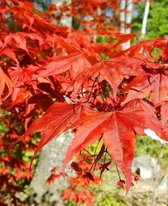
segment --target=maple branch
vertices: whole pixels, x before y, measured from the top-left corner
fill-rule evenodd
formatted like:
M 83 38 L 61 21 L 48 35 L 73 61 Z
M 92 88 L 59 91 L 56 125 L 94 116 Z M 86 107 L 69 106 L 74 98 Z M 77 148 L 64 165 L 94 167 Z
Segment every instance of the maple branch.
M 106 153 L 104 155 L 103 164 L 105 164 L 107 156 L 106 157 L 107 151 L 107 147 L 104 153 Z M 100 178 L 101 178 L 104 170 L 101 170 L 100 174 Z
M 121 179 L 121 178 L 119 170 L 116 164 L 115 163 L 117 173 L 119 178 L 120 181 Z
M 94 173 L 94 171 L 98 160 L 97 158 L 96 160 L 96 152 L 99 144 L 103 136 L 103 132 L 101 136 L 99 139 L 94 151 L 94 156 L 93 154 L 94 158 L 94 162 L 91 167 L 89 171 L 91 173 L 92 168 Z
M 93 92 L 92 91 L 96 83 L 96 82 L 98 79 L 100 75 L 100 72 L 99 74 L 95 79 L 92 86 L 91 91 L 89 95 L 88 100 L 87 102 L 92 103 L 90 102 L 89 102 L 92 94 Z
M 87 152 L 90 156 L 94 156 L 85 148 L 83 150 Z

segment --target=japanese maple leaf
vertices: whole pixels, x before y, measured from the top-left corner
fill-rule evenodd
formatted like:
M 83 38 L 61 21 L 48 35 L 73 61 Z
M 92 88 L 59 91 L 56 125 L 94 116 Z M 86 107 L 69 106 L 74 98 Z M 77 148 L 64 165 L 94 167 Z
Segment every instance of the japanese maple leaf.
M 93 44 L 91 36 L 87 36 L 89 35 L 85 32 L 83 31 L 76 31 L 69 33 L 67 38 L 65 39 L 64 40 L 64 44 L 61 45 L 67 50 L 65 51 L 69 51 L 68 53 L 70 53 L 70 51 L 69 49 L 71 48 L 71 54 L 73 48 L 73 51 L 79 52 L 85 54 L 85 55 L 89 61 L 90 62 L 93 64 L 97 63 L 100 59 L 99 55 L 100 53 L 97 48 L 94 48 L 94 44 Z
M 81 112 L 81 118 L 71 126 L 76 128 L 77 130 L 70 146 L 69 147 L 66 157 L 64 161 L 64 166 L 71 160 L 73 156 L 84 148 L 93 143 L 94 143 L 101 137 L 103 138 L 104 144 L 107 148 L 109 153 L 117 166 L 121 169 L 126 178 L 126 187 L 128 192 L 132 182 L 131 171 L 131 166 L 134 155 L 134 151 L 135 139 L 136 134 L 140 134 L 144 135 L 144 128 L 150 128 L 156 131 L 160 136 L 165 138 L 165 140 L 168 140 L 168 136 L 165 134 L 156 118 L 148 112 L 141 109 L 135 109 L 126 106 L 122 111 L 104 112 L 97 112 L 90 109 L 86 108 Z
M 168 91 L 168 76 L 167 76 L 163 74 L 155 74 L 157 75 L 153 75 L 150 79 L 151 89 L 151 99 L 154 104 L 160 103 L 161 102 L 167 99 Z
M 143 73 L 141 68 L 142 62 L 137 59 L 132 59 L 125 56 L 123 56 L 110 61 L 106 61 L 103 63 L 102 63 L 100 71 L 100 78 L 106 79 L 107 81 L 111 86 L 113 90 L 114 96 L 115 97 L 117 93 L 118 89 L 119 86 L 123 79 L 132 76 L 137 76 Z
M 49 107 L 49 108 L 46 113 L 43 117 L 38 119 L 33 122 L 29 128 L 25 133 L 18 141 L 22 140 L 23 139 L 27 136 L 33 133 L 38 132 L 43 132 L 40 143 L 38 145 L 35 151 L 35 155 L 50 141 L 68 129 L 69 127 L 74 121 L 79 119 L 80 115 L 81 106 L 77 104 L 78 105 L 73 104 L 61 103 L 56 103 Z
M 16 55 L 11 49 L 5 48 L 7 49 L 2 50 L 0 54 L 1 55 L 6 55 L 7 56 L 16 62 L 17 65 L 19 65 L 18 58 L 17 60 Z
M 129 48 L 129 56 L 131 57 L 135 57 L 147 62 L 153 59 L 153 61 L 157 59 L 154 58 L 156 58 L 154 54 L 152 53 L 155 47 L 156 48 L 162 49 L 163 54 L 166 54 L 167 49 L 168 45 L 167 40 L 158 38 L 157 39 L 151 40 L 146 40 L 142 41 L 135 45 Z M 123 53 L 122 51 L 121 53 Z M 126 51 L 127 53 L 127 50 Z
M 132 33 L 128 34 L 123 34 L 119 33 L 117 34 L 116 35 L 116 36 L 119 41 L 120 42 L 116 44 L 118 44 L 126 42 L 130 40 L 133 40 L 134 39 L 136 35 Z
M 58 56 L 52 59 L 44 66 L 43 70 L 40 70 L 39 77 L 44 77 L 53 75 L 57 75 L 65 72 L 68 71 L 70 72 L 70 75 L 73 81 L 79 74 L 81 74 L 82 73 L 91 66 L 88 60 L 82 54 L 78 53 L 74 53 L 66 56 Z
M 167 116 L 168 112 L 168 101 L 163 101 L 165 102 L 161 102 L 160 105 L 158 105 L 160 112 L 160 117 L 163 129 L 168 133 L 168 114 Z
M 44 39 L 39 35 L 36 33 L 23 33 L 23 37 L 24 37 L 28 38 L 32 40 L 37 40 L 39 44 L 40 47 L 44 42 Z
M 13 40 L 14 40 L 17 45 L 17 47 L 22 49 L 26 51 L 28 54 L 26 39 L 24 35 L 25 34 L 21 32 L 17 32 L 17 33 L 7 35 L 5 38 L 3 47 L 6 47 L 7 44 L 11 44 L 10 45 L 14 43 Z
M 141 109 L 146 112 L 150 113 L 152 115 L 156 118 L 156 111 L 154 107 L 150 104 L 149 103 L 149 102 L 143 99 L 133 99 L 133 100 L 124 105 L 124 107 L 133 108 L 137 108 Z
M 113 94 L 114 98 L 115 98 L 118 91 L 118 88 L 124 78 L 127 78 L 131 76 L 138 76 L 144 74 L 143 70 L 142 70 L 141 66 L 143 63 L 141 60 L 130 58 L 126 56 L 122 56 L 120 57 L 114 58 L 110 60 L 100 62 L 96 64 L 92 67 L 88 69 L 85 73 L 78 77 L 76 81 L 79 84 L 75 85 L 75 93 L 77 89 L 76 85 L 78 87 L 84 83 L 91 77 L 95 76 L 99 76 L 100 79 L 103 80 L 105 79 L 110 85 L 113 90 Z
M 31 95 L 31 92 L 30 91 L 26 91 L 26 89 L 22 88 L 14 88 L 13 91 L 12 96 L 11 94 L 12 104 L 10 105 L 10 109 L 11 108 L 16 105 L 20 103 L 22 103 L 28 99 Z
M 6 98 L 12 93 L 12 89 L 13 85 L 10 79 L 4 72 L 0 66 L 0 78 L 1 76 L 0 85 L 0 100 L 4 92 L 5 88 L 9 89 L 8 90 L 8 92 L 9 93 L 5 94 L 5 98 Z
M 157 104 L 165 100 L 166 100 L 168 92 L 168 76 L 158 73 L 159 74 L 154 74 L 143 76 L 135 77 L 135 79 L 126 87 L 125 91 L 128 91 L 128 94 L 124 102 L 126 103 L 127 102 L 133 99 L 138 98 L 145 98 L 149 96 L 151 101 L 155 104 Z
M 27 46 L 27 38 L 31 39 L 32 40 L 37 40 L 39 44 L 40 47 L 42 45 L 44 41 L 42 37 L 41 38 L 38 34 L 34 33 L 30 33 L 18 32 L 16 33 L 10 34 L 5 37 L 4 43 L 3 47 L 6 47 L 8 45 L 12 45 L 15 42 L 17 44 L 17 48 L 20 48 L 24 50 L 28 53 Z M 14 42 L 13 41 L 14 39 Z
M 12 71 L 10 73 L 11 79 L 15 87 L 19 87 L 20 86 L 25 84 L 23 83 L 30 82 L 31 82 L 33 77 L 33 74 L 39 69 L 37 68 L 39 67 L 35 66 L 30 65 L 30 66 L 26 68 L 16 67 L 12 67 Z

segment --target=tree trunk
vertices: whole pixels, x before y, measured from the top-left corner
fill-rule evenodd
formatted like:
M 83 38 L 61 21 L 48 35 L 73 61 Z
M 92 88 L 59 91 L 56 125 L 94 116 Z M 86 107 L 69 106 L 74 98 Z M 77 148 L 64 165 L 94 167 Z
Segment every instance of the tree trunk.
M 150 6 L 150 0 L 146 0 L 146 4 L 143 18 L 142 27 L 141 32 L 142 36 L 145 36 L 146 32 L 147 22 L 149 12 Z
M 120 3 L 120 10 L 121 8 L 120 17 L 120 32 L 124 34 L 125 34 L 125 14 L 126 4 L 126 0 L 121 0 Z
M 40 204 L 45 203 L 43 202 L 47 201 L 51 203 L 56 202 L 58 206 L 62 206 L 62 199 L 61 201 L 60 191 L 64 189 L 68 186 L 66 179 L 61 178 L 50 184 L 50 185 L 46 184 L 46 180 L 47 180 L 51 173 L 52 168 L 57 167 L 60 171 L 61 169 L 63 160 L 64 160 L 67 150 L 69 144 L 72 138 L 72 134 L 71 132 L 67 132 L 54 139 L 49 143 L 45 146 L 40 154 L 39 161 L 38 165 L 36 169 L 35 175 L 31 183 L 31 187 L 33 188 L 33 191 L 36 195 L 36 201 Z
M 133 8 L 133 0 L 127 0 L 127 5 L 126 10 L 127 10 L 125 22 L 126 22 L 126 27 L 125 32 L 126 34 L 130 34 L 131 32 L 131 24 L 132 20 Z M 130 47 L 131 43 L 130 41 L 129 41 L 125 43 L 125 49 L 128 49 Z
M 120 16 L 120 32 L 124 34 L 130 34 L 131 32 L 131 23 L 132 19 L 133 7 L 133 0 L 121 0 L 120 3 L 120 7 L 121 11 Z M 123 44 L 123 49 L 128 49 L 130 46 L 130 41 L 127 42 Z

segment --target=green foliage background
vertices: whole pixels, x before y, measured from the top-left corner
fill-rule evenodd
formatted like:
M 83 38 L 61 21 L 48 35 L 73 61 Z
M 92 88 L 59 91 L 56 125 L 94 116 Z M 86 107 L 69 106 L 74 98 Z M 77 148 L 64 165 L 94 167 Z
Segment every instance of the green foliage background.
M 168 22 L 167 24 L 168 18 L 168 0 L 155 0 L 151 5 L 149 14 L 148 18 L 147 27 L 147 33 L 145 37 L 145 39 L 148 39 L 160 37 L 166 37 L 164 36 L 168 35 Z M 132 30 L 132 31 L 136 33 L 140 33 L 141 31 L 141 29 L 143 17 L 145 7 L 145 3 L 140 3 L 142 4 L 137 5 L 135 9 L 136 9 L 135 15 L 133 19 Z

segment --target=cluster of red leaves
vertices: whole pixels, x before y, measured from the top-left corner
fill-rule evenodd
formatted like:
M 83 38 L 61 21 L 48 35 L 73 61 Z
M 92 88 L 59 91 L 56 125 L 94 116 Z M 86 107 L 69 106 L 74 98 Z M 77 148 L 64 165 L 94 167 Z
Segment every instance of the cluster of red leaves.
M 94 160 L 93 162 L 93 157 L 85 152 L 78 154 L 77 158 L 77 162 L 73 162 L 71 163 L 71 167 L 75 172 L 76 173 L 72 177 L 68 177 L 68 181 L 69 185 L 67 189 L 62 192 L 62 196 L 64 200 L 69 201 L 71 201 L 70 200 L 75 202 L 79 205 L 83 203 L 84 203 L 89 206 L 93 205 L 93 200 L 95 196 L 95 195 L 90 189 L 90 181 L 94 184 L 98 184 L 100 182 L 100 178 L 97 176 L 93 176 L 91 172 L 93 168 Z M 50 184 L 59 178 L 64 177 L 65 179 L 65 174 L 61 173 L 63 172 L 58 172 L 58 168 L 53 168 L 50 177 L 47 179 L 47 183 Z M 79 164 L 78 162 L 80 162 L 80 166 Z
M 44 70 L 39 75 L 43 77 L 49 75 L 55 75 L 56 79 L 62 73 L 64 78 L 70 78 L 71 82 L 66 81 L 62 82 L 62 88 L 66 87 L 66 94 L 64 93 L 72 103 L 57 103 L 52 104 L 43 117 L 36 120 L 32 124 L 21 139 L 35 132 L 43 132 L 43 136 L 37 148 L 35 153 L 38 153 L 45 144 L 61 133 L 69 129 L 75 130 L 75 137 L 70 145 L 64 162 L 64 166 L 71 160 L 74 155 L 89 145 L 95 142 L 101 137 L 111 156 L 114 161 L 124 174 L 126 178 L 126 187 L 128 191 L 132 183 L 131 169 L 131 165 L 134 155 L 134 147 L 136 134 L 144 135 L 144 130 L 148 128 L 152 129 L 163 139 L 168 140 L 166 125 L 161 123 L 167 120 L 166 114 L 162 112 L 167 105 L 166 101 L 168 88 L 167 87 L 167 41 L 158 39 L 151 41 L 144 41 L 128 50 L 118 53 L 117 56 L 105 61 L 98 61 L 93 66 L 83 54 L 75 54 L 64 57 L 57 57 L 46 65 Z M 163 50 L 160 57 L 156 59 L 152 54 L 153 49 L 157 47 Z M 63 66 L 60 68 L 60 63 Z M 80 69 L 75 70 L 76 67 Z
M 44 16 L 44 14 L 34 8 L 33 4 L 27 1 L 1 1 L 0 4 L 0 75 L 0 100 L 1 104 L 0 119 L 0 123 L 3 123 L 2 129 L 6 129 L 0 136 L 0 185 L 1 189 L 0 196 L 0 205 L 6 204 L 18 206 L 22 204 L 20 199 L 17 193 L 23 191 L 23 186 L 29 183 L 33 175 L 34 167 L 30 167 L 30 161 L 26 154 L 34 151 L 38 140 L 33 140 L 29 137 L 25 138 L 24 142 L 20 142 L 12 149 L 13 143 L 17 141 L 18 137 L 23 134 L 32 118 L 50 106 L 51 102 L 47 95 L 44 95 L 44 100 L 42 103 L 41 98 L 43 98 L 40 93 L 35 93 L 32 91 L 37 89 L 37 84 L 33 82 L 33 75 L 46 58 L 48 58 L 53 55 L 52 49 L 54 44 L 52 40 L 52 35 L 47 35 L 53 33 L 53 38 L 56 33 L 64 35 L 66 29 L 62 28 L 57 31 L 58 27 L 47 20 Z M 46 41 L 47 37 L 51 40 Z M 36 139 L 40 139 L 37 135 Z
M 1 186 L 0 195 L 0 205 L 5 205 L 6 201 L 13 205 L 17 205 L 21 203 L 20 198 L 16 196 L 17 193 L 23 191 L 23 185 L 29 182 L 33 176 L 34 167 L 30 168 L 30 159 L 25 159 L 25 154 L 30 151 L 32 154 L 37 144 L 38 143 L 33 143 L 31 138 L 27 137 L 24 142 L 20 142 L 18 145 L 13 148 L 13 151 L 11 151 L 12 144 L 17 140 L 18 136 L 24 132 L 23 127 L 23 120 L 22 116 L 14 111 L 9 112 L 4 109 L 2 104 L 0 122 L 1 124 L 3 121 L 3 127 L 4 131 L 0 135 L 0 188 Z
M 14 116 L 21 118 L 21 124 L 27 129 L 24 134 L 16 132 L 16 136 L 23 135 L 17 139 L 26 142 L 31 134 L 38 132 L 42 132 L 42 138 L 35 151 L 35 155 L 50 141 L 62 133 L 70 129 L 74 131 L 75 136 L 70 145 L 65 159 L 63 167 L 80 151 L 101 138 L 104 144 L 113 161 L 126 177 L 126 190 L 128 191 L 132 184 L 132 177 L 131 166 L 134 155 L 134 150 L 136 134 L 144 135 L 144 129 L 149 128 L 153 130 L 162 138 L 167 141 L 168 137 L 167 132 L 168 132 L 166 111 L 168 103 L 167 99 L 168 87 L 168 41 L 161 39 L 143 41 L 122 52 L 122 43 L 126 42 L 133 39 L 134 35 L 130 34 L 124 35 L 114 32 L 114 36 L 104 27 L 103 32 L 109 37 L 108 43 L 102 44 L 95 42 L 94 37 L 90 32 L 82 31 L 70 31 L 66 28 L 53 24 L 49 19 L 48 13 L 43 13 L 34 7 L 32 3 L 28 1 L 11 0 L 4 0 L 0 5 L 0 50 L 0 73 L 1 77 L 0 88 L 0 99 L 3 103 L 3 107 L 11 111 Z M 102 55 L 106 55 L 107 60 L 102 60 Z M 8 126 L 11 130 L 11 121 Z M 10 139 L 13 133 L 9 132 Z M 113 41 L 115 36 L 117 41 Z M 5 141 L 9 141 L 5 136 Z M 41 119 L 38 115 L 42 115 Z
M 100 177 L 97 175 L 93 175 L 93 171 L 99 167 L 101 165 L 95 165 L 95 158 L 89 154 L 85 153 L 87 152 L 83 152 L 79 154 L 76 159 L 77 162 L 72 162 L 71 165 L 72 169 L 75 170 L 76 174 L 75 177 L 71 177 L 68 179 L 69 185 L 69 186 L 62 194 L 64 199 L 70 201 L 68 200 L 72 200 L 75 202 L 79 205 L 82 204 L 82 203 L 87 205 L 88 206 L 92 206 L 93 204 L 93 200 L 95 196 L 95 193 L 91 190 L 90 185 L 90 183 L 94 184 L 99 184 L 101 181 Z
M 107 158 L 107 154 L 109 156 L 108 152 L 105 147 L 103 143 L 100 150 L 96 155 L 97 146 L 101 143 L 99 142 L 98 142 L 93 154 L 86 150 L 86 149 L 78 154 L 76 157 L 76 162 L 72 162 L 71 164 L 71 168 L 75 171 L 75 175 L 70 175 L 74 177 L 68 177 L 68 181 L 69 185 L 67 189 L 62 192 L 62 196 L 64 200 L 69 201 L 73 201 L 79 205 L 81 204 L 85 204 L 86 206 L 90 206 L 94 205 L 94 200 L 96 196 L 96 194 L 91 186 L 101 184 L 102 180 L 101 177 L 104 171 L 108 170 L 109 172 L 112 161 Z M 51 174 L 47 181 L 48 185 L 52 183 L 59 178 L 65 178 L 65 174 L 61 172 L 60 171 L 59 173 L 57 168 L 53 168 L 51 172 Z M 125 189 L 125 180 L 122 180 L 119 173 L 118 169 L 117 169 L 119 180 L 117 184 L 120 188 Z M 133 180 L 137 182 L 139 180 L 139 176 L 137 174 L 133 174 Z M 100 174 L 98 172 L 99 170 Z
M 47 183 L 50 184 L 52 183 L 59 178 L 63 178 L 68 177 L 68 181 L 69 185 L 67 189 L 62 192 L 62 196 L 64 200 L 69 201 L 73 201 L 77 203 L 78 205 L 82 204 L 86 204 L 88 206 L 92 206 L 96 194 L 91 186 L 99 184 L 103 181 L 101 178 L 102 174 L 105 170 L 109 170 L 109 167 L 112 162 L 111 160 L 107 159 L 107 154 L 109 157 L 109 155 L 104 145 L 99 141 L 98 141 L 96 146 L 93 151 L 86 150 L 86 149 L 82 151 L 77 155 L 76 154 L 75 162 L 71 162 L 70 166 L 73 171 L 73 174 L 72 171 L 70 177 L 66 174 L 62 172 L 59 172 L 58 168 L 54 168 L 51 170 L 51 174 L 49 178 L 47 179 Z M 99 145 L 101 145 L 100 150 L 98 148 Z M 119 177 L 120 179 L 120 175 L 119 173 Z

